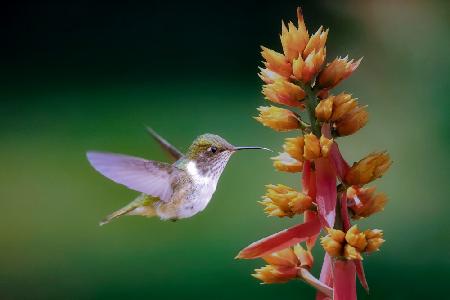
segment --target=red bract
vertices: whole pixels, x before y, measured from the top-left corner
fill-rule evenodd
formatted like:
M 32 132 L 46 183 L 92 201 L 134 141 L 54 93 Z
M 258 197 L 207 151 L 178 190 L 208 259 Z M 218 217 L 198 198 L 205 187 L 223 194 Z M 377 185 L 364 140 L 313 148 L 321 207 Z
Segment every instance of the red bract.
M 320 158 L 315 160 L 316 174 L 316 200 L 317 206 L 321 221 L 324 227 L 333 227 L 335 219 L 336 213 L 335 209 L 336 205 L 336 174 L 333 167 L 331 165 L 329 159 L 325 158 Z
M 332 259 L 326 252 L 325 255 L 323 262 L 322 268 L 320 274 L 320 281 L 326 285 L 332 287 L 333 287 L 333 282 L 332 263 Z M 316 300 L 321 300 L 330 299 L 328 296 L 318 291 L 316 296 Z
M 334 287 L 333 300 L 356 300 L 355 270 L 355 265 L 352 261 L 336 260 L 333 265 L 333 271 Z
M 239 252 L 236 258 L 249 259 L 261 257 L 279 250 L 284 249 L 296 244 L 316 235 L 320 232 L 321 226 L 318 218 L 316 217 L 307 222 L 292 227 L 279 232 L 253 243 Z

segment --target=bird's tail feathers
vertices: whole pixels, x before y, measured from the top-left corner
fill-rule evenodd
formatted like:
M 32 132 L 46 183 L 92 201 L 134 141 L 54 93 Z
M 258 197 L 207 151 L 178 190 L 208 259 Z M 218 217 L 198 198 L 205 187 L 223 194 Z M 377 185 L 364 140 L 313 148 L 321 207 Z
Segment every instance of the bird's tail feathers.
M 109 215 L 99 223 L 100 227 L 108 223 L 112 220 L 125 215 L 139 215 L 149 217 L 156 216 L 156 211 L 153 205 L 156 200 L 155 198 L 142 194 L 135 199 L 127 205 L 120 209 L 114 212 Z

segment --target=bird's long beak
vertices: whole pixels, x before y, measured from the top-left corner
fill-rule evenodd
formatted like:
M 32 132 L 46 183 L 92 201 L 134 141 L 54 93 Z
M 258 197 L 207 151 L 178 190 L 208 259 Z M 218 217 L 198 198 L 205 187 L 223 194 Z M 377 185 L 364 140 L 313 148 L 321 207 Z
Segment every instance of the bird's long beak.
M 253 149 L 265 150 L 268 151 L 273 152 L 273 150 L 267 148 L 255 146 L 245 146 L 241 147 L 234 147 L 235 152 L 236 151 L 240 150 Z

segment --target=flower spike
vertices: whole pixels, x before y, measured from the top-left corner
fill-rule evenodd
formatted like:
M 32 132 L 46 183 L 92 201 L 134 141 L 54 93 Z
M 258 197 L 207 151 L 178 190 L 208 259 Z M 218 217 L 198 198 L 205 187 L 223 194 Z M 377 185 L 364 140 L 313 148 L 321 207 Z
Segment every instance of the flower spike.
M 368 286 L 362 262 L 365 255 L 377 252 L 385 241 L 382 230 L 376 229 L 359 230 L 358 225 L 351 222 L 364 218 L 383 210 L 387 200 L 387 195 L 375 193 L 375 187 L 369 188 L 363 186 L 382 176 L 393 163 L 386 152 L 373 153 L 350 166 L 339 149 L 340 138 L 354 134 L 366 125 L 369 113 L 366 106 L 362 105 L 349 93 L 344 92 L 337 94 L 332 90 L 355 71 L 362 61 L 338 57 L 330 62 L 326 62 L 326 42 L 330 31 L 322 26 L 310 37 L 306 28 L 301 10 L 297 8 L 298 25 L 282 21 L 280 38 L 282 53 L 262 47 L 263 65 L 258 75 L 263 81 L 262 93 L 268 101 L 292 108 L 288 109 L 271 106 L 259 108 L 259 116 L 254 119 L 278 132 L 299 130 L 295 135 L 284 139 L 283 152 L 272 158 L 275 170 L 296 174 L 301 172 L 301 188 L 296 189 L 282 184 L 266 185 L 267 191 L 260 202 L 268 216 L 287 217 L 295 218 L 302 214 L 304 222 L 279 232 L 251 244 L 240 252 L 237 257 L 247 259 L 262 258 L 268 265 L 255 270 L 253 276 L 265 283 L 279 283 L 298 278 L 317 290 L 316 300 L 331 300 L 356 299 L 356 275 L 367 292 Z M 327 233 L 319 240 L 325 252 L 319 281 L 310 271 L 314 260 L 311 252 L 322 229 Z M 297 243 L 305 242 L 305 249 Z M 307 116 L 307 123 L 302 119 Z

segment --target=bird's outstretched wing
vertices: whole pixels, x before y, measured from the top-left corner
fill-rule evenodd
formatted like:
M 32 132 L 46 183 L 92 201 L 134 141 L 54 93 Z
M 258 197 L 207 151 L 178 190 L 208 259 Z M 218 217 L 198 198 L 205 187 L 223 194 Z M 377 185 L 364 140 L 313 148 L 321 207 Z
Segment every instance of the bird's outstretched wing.
M 150 127 L 147 126 L 146 128 L 148 132 L 170 156 L 175 160 L 177 160 L 183 156 L 183 153 L 180 151 L 157 133 Z
M 87 152 L 87 157 L 93 168 L 106 177 L 133 190 L 159 198 L 166 203 L 171 197 L 173 192 L 171 179 L 174 172 L 179 172 L 176 168 L 169 164 L 144 159 L 125 155 L 109 153 L 97 152 Z

